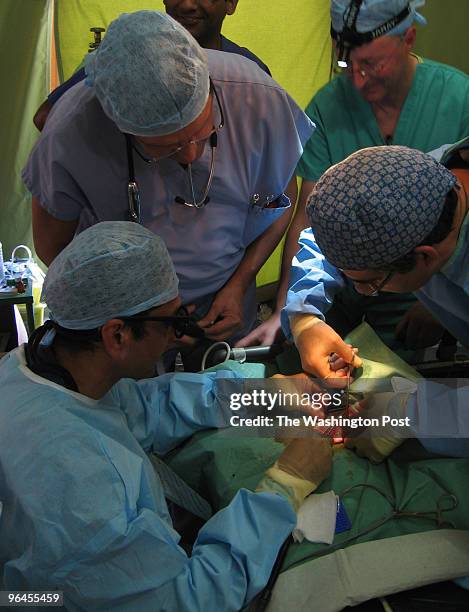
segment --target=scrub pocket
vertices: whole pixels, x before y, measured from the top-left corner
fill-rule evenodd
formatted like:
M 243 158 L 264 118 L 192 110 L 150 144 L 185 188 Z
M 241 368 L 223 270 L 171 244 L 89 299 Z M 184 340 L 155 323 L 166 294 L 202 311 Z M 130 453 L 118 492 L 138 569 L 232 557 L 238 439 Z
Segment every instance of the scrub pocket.
M 260 206 L 255 204 L 251 204 L 250 209 L 247 215 L 243 240 L 244 249 L 248 246 L 279 218 L 291 205 L 289 198 L 284 193 L 277 199 L 279 204 L 275 207 Z M 259 201 L 263 201 L 261 198 Z

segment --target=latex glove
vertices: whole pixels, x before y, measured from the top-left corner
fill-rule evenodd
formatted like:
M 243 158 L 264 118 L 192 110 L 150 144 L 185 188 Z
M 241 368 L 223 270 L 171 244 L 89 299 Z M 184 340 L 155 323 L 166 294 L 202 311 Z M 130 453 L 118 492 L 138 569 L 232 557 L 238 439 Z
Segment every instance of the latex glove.
M 285 338 L 281 328 L 280 319 L 280 312 L 276 313 L 274 312 L 269 319 L 262 323 L 246 336 L 240 340 L 235 345 L 235 347 L 264 346 L 270 346 L 274 344 L 282 342 Z
M 362 361 L 357 354 L 358 350 L 345 343 L 335 331 L 321 319 L 312 315 L 295 315 L 290 318 L 290 325 L 296 346 L 300 354 L 303 370 L 310 372 L 321 378 L 331 378 L 340 386 L 346 386 L 348 373 L 348 368 L 335 370 L 331 369 L 330 355 L 334 354 L 352 369 L 362 366 Z M 343 385 L 339 380 L 343 378 Z
M 377 393 L 367 398 L 367 407 L 360 415 L 366 418 L 378 418 L 381 424 L 383 415 L 388 415 L 394 419 L 399 419 L 402 424 L 398 429 L 389 423 L 380 426 L 379 434 L 374 435 L 371 427 L 367 429 L 359 435 L 345 440 L 345 446 L 350 449 L 353 449 L 359 456 L 367 458 L 373 463 L 380 463 L 387 457 L 406 439 L 403 434 L 402 427 L 405 427 L 406 406 L 410 393 L 404 393 L 384 392 L 382 393 Z M 400 432 L 399 436 L 396 431 Z
M 322 389 L 312 377 L 304 372 L 301 372 L 296 374 L 291 375 L 275 374 L 271 377 L 272 379 L 281 380 L 282 389 L 287 393 L 291 393 L 298 392 L 299 394 L 304 393 L 313 394 L 322 392 Z
M 404 315 L 396 327 L 395 335 L 398 340 L 402 341 L 407 349 L 420 349 L 435 345 L 441 340 L 445 329 L 421 303 L 417 302 Z
M 322 403 L 322 398 L 324 391 L 315 381 L 310 375 L 303 372 L 292 375 L 275 374 L 271 378 L 276 380 L 280 379 L 278 387 L 284 394 L 291 394 L 290 397 L 294 398 L 297 394 L 300 399 L 306 394 L 310 397 L 310 403 L 307 404 L 301 401 L 298 403 L 293 402 L 284 406 L 283 411 L 291 410 L 320 418 L 324 418 L 326 412 Z M 275 436 L 275 440 L 284 444 L 290 444 L 298 435 L 302 435 L 298 430 L 303 430 L 304 434 L 308 435 L 311 430 L 311 426 L 292 427 L 286 426 L 282 428 L 278 428 Z M 330 393 L 328 399 L 330 406 Z
M 268 469 L 264 477 L 259 484 L 256 490 L 278 493 L 286 497 L 293 507 L 297 511 L 307 496 L 312 493 L 329 474 L 332 466 L 332 454 L 330 442 L 319 437 L 306 437 L 292 440 L 274 465 Z
M 208 312 L 199 322 L 199 326 L 205 330 L 206 337 L 213 340 L 225 340 L 231 337 L 243 327 L 243 306 L 244 294 L 241 288 L 236 286 L 225 285 L 216 295 Z

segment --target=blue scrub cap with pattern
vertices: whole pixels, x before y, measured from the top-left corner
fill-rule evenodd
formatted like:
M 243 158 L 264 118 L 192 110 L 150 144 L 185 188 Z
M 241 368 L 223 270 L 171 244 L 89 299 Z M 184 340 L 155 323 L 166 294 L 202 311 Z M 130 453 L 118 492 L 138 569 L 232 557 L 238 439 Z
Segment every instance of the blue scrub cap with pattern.
M 425 0 L 363 0 L 360 9 L 356 23 L 356 30 L 361 33 L 372 31 L 398 15 L 408 6 L 410 7 L 410 13 L 408 17 L 401 22 L 393 29 L 386 33 L 388 35 L 398 35 L 403 33 L 415 22 L 421 24 L 427 24 L 426 20 L 416 9 L 425 5 Z M 331 20 L 333 29 L 337 32 L 342 32 L 344 25 L 344 14 L 349 8 L 353 0 L 331 0 Z
M 326 171 L 316 184 L 309 198 L 307 211 L 316 240 L 322 252 L 328 261 L 339 268 L 353 270 L 377 269 L 390 263 L 410 252 L 428 235 L 438 222 L 448 193 L 456 183 L 456 178 L 449 170 L 428 155 L 416 150 L 401 146 L 383 146 L 362 149 Z
M 209 94 L 209 76 L 207 55 L 194 38 L 176 21 L 164 13 L 157 11 L 144 10 L 128 14 L 123 14 L 111 23 L 107 33 L 96 51 L 88 55 L 85 61 L 86 84 L 94 88 L 96 95 L 106 114 L 122 132 L 143 136 L 159 136 L 173 133 L 187 126 L 201 114 L 207 102 Z
M 139 224 L 122 221 L 98 223 L 79 234 L 72 241 L 52 262 L 46 275 L 43 288 L 43 298 L 49 308 L 51 319 L 63 327 L 76 330 L 93 329 L 118 316 L 131 316 L 151 308 L 167 303 L 178 296 L 178 280 L 166 246 L 161 238 Z

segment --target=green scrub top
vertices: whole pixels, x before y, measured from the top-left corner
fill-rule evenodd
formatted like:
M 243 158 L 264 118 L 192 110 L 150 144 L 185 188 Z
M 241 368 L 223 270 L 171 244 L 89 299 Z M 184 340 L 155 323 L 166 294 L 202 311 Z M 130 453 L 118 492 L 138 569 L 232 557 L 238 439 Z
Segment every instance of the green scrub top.
M 306 109 L 306 113 L 318 127 L 309 140 L 297 168 L 297 174 L 306 180 L 317 181 L 324 171 L 361 148 L 389 144 L 403 145 L 428 152 L 444 144 L 456 142 L 469 134 L 469 77 L 461 71 L 443 64 L 419 58 L 412 86 L 403 107 L 391 142 L 385 142 L 370 105 L 354 87 L 348 75 L 340 75 L 321 89 L 314 97 Z

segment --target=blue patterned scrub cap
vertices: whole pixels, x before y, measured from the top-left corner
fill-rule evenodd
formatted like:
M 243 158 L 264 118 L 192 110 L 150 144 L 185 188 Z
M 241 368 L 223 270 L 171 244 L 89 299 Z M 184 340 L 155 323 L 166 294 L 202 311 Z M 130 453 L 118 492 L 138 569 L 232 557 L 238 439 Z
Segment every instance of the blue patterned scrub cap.
M 157 136 L 171 134 L 189 125 L 202 113 L 209 97 L 209 76 L 207 55 L 194 38 L 176 21 L 164 13 L 157 11 L 144 10 L 128 14 L 123 14 L 111 23 L 107 33 L 96 51 L 88 55 L 85 61 L 86 84 L 94 88 L 97 98 L 106 114 L 122 132 L 143 136 Z
M 316 184 L 309 198 L 307 212 L 318 245 L 328 261 L 339 268 L 353 270 L 378 269 L 398 259 L 414 249 L 428 235 L 438 222 L 448 193 L 456 183 L 456 178 L 449 170 L 428 155 L 416 150 L 401 146 L 382 146 L 362 149 L 326 171 Z
M 178 296 L 178 280 L 166 246 L 161 238 L 139 224 L 123 221 L 98 223 L 79 234 L 72 241 L 52 262 L 46 275 L 43 288 L 43 298 L 49 308 L 51 319 L 63 327 L 76 330 L 93 329 L 118 316 L 131 316 L 151 308 L 167 303 Z
M 356 23 L 356 28 L 359 33 L 374 31 L 374 30 L 396 16 L 409 5 L 410 11 L 409 16 L 401 22 L 393 29 L 386 33 L 388 35 L 398 35 L 403 33 L 415 22 L 423 25 L 427 23 L 426 20 L 416 9 L 425 5 L 425 0 L 363 0 L 360 9 Z M 337 32 L 341 32 L 344 27 L 344 15 L 351 5 L 352 0 L 331 0 L 331 21 L 333 29 Z

